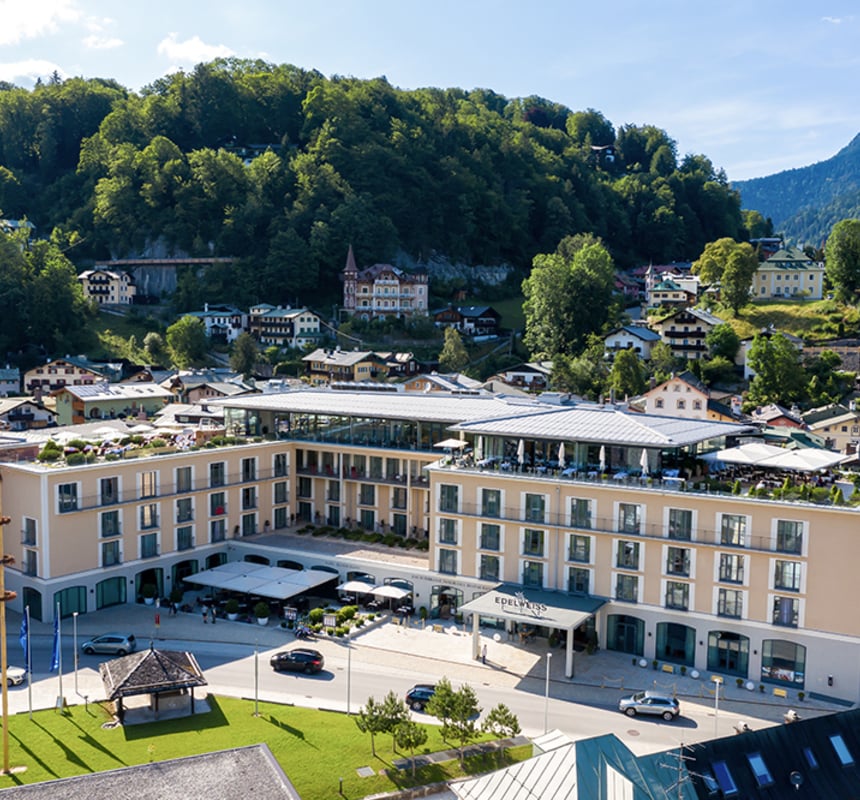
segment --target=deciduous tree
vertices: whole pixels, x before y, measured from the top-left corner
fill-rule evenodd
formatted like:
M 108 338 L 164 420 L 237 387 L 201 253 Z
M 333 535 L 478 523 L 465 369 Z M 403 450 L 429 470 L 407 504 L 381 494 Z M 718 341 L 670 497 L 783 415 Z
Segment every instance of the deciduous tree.
M 750 347 L 747 357 L 748 367 L 756 373 L 750 383 L 748 398 L 752 403 L 759 404 L 775 403 L 790 404 L 803 396 L 806 377 L 801 367 L 799 350 L 782 334 L 776 333 L 770 336 L 760 335 L 755 337 Z
M 198 318 L 191 316 L 185 316 L 169 326 L 166 333 L 167 344 L 174 363 L 179 367 L 184 368 L 201 362 L 205 357 L 207 350 L 207 337 L 204 323 Z
M 452 327 L 446 327 L 444 334 L 444 341 L 442 349 L 439 356 L 439 365 L 441 370 L 445 372 L 460 372 L 469 364 L 470 358 L 460 335 L 458 331 Z
M 405 719 L 398 723 L 394 731 L 394 735 L 396 746 L 409 751 L 413 779 L 416 774 L 416 767 L 415 750 L 426 743 L 428 736 L 426 728 L 418 724 L 413 719 Z
M 481 727 L 483 731 L 501 739 L 505 739 L 518 735 L 521 730 L 517 716 L 503 703 L 499 703 L 488 712 Z M 500 746 L 498 750 L 499 761 L 501 765 L 506 751 Z
M 259 356 L 259 352 L 256 340 L 248 332 L 243 331 L 237 338 L 233 345 L 233 349 L 230 358 L 230 363 L 231 369 L 242 374 L 246 379 L 252 376 Z
M 825 244 L 826 274 L 834 288 L 837 299 L 847 302 L 857 303 L 860 288 L 860 219 L 846 219 L 835 224 Z
M 375 748 L 375 735 L 386 730 L 387 721 L 385 715 L 384 704 L 376 702 L 373 697 L 369 697 L 364 706 L 359 709 L 358 713 L 354 718 L 356 725 L 362 733 L 369 733 L 371 738 L 372 755 L 376 757 Z

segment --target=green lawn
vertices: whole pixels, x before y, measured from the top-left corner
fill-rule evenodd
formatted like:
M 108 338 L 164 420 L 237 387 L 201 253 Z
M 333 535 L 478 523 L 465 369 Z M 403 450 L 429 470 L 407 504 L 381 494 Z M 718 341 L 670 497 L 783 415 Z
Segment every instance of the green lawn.
M 26 713 L 9 718 L 10 766 L 26 765 L 26 772 L 0 777 L 0 789 L 30 783 L 265 742 L 305 800 L 327 800 L 338 795 L 338 780 L 343 777 L 344 797 L 353 799 L 408 786 L 426 784 L 462 775 L 456 761 L 421 769 L 413 783 L 409 770 L 402 773 L 393 769 L 394 754 L 390 735 L 376 736 L 377 758 L 371 756 L 370 736 L 359 733 L 353 719 L 344 714 L 260 702 L 260 717 L 253 716 L 254 704 L 248 701 L 210 696 L 211 713 L 183 719 L 128 727 L 102 728 L 111 717 L 101 705 L 91 704 L 86 712 L 82 706 L 70 707 L 66 714 L 51 710 L 34 713 L 32 722 Z M 428 743 L 420 752 L 433 752 L 450 748 L 441 739 L 438 726 L 428 725 Z M 496 768 L 495 761 L 486 758 L 468 760 L 466 766 L 470 775 Z M 512 749 L 507 761 L 522 760 L 530 755 L 530 747 Z M 370 778 L 359 778 L 355 769 L 371 765 L 378 774 Z
M 741 338 L 750 338 L 762 329 L 772 324 L 775 329 L 793 334 L 808 340 L 817 340 L 856 335 L 860 325 L 860 311 L 857 307 L 845 305 L 832 300 L 808 301 L 785 300 L 779 301 L 756 302 L 744 307 L 738 316 L 734 317 L 729 311 L 718 310 L 716 314 L 731 323 Z

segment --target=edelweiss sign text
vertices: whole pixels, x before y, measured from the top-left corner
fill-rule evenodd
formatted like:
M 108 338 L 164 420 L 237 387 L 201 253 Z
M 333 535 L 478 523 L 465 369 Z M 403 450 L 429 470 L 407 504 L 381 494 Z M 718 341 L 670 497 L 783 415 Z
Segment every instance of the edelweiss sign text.
M 495 603 L 510 611 L 531 612 L 534 616 L 539 617 L 543 615 L 548 609 L 546 604 L 528 601 L 523 593 L 518 593 L 513 597 L 498 595 L 495 598 Z

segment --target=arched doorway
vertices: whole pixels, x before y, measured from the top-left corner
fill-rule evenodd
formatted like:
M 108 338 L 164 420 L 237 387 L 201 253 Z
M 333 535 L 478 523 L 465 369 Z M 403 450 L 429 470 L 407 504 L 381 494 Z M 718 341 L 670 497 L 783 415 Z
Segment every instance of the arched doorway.
M 277 567 L 285 569 L 295 570 L 300 571 L 304 571 L 304 566 L 298 562 L 293 560 L 286 559 L 282 559 L 277 561 Z
M 42 593 L 32 587 L 27 586 L 23 588 L 22 597 L 23 603 L 25 607 L 29 607 L 31 620 L 43 621 L 42 598 Z
M 211 569 L 219 566 L 227 562 L 227 558 L 226 553 L 221 552 L 212 554 L 206 557 L 205 562 L 205 569 Z
M 188 559 L 173 565 L 171 573 L 172 587 L 181 591 L 185 591 L 187 587 L 183 583 L 186 577 L 197 573 L 199 566 L 196 559 Z
M 748 674 L 749 646 L 749 638 L 736 633 L 725 631 L 710 631 L 708 638 L 708 670 L 725 673 L 745 678 Z
M 96 609 L 99 609 L 115 605 L 123 604 L 127 602 L 127 585 L 125 577 L 115 577 L 107 579 L 96 584 Z
M 458 609 L 463 602 L 463 591 L 453 587 L 442 585 L 434 585 L 431 592 L 430 607 L 430 614 L 431 618 L 447 619 L 456 614 Z
M 645 624 L 643 620 L 630 615 L 618 614 L 610 614 L 607 619 L 607 649 L 642 656 L 644 652 Z
M 254 554 L 247 554 L 243 559 L 245 562 L 269 566 L 271 562 L 269 558 L 260 555 Z
M 691 627 L 677 623 L 658 623 L 656 634 L 656 647 L 655 658 L 694 667 L 695 651 L 695 629 Z
M 66 618 L 71 616 L 75 613 L 86 613 L 87 609 L 86 586 L 76 586 L 64 589 L 54 593 L 54 608 L 59 604 L 61 618 Z
M 141 597 L 142 587 L 148 584 L 153 584 L 156 588 L 156 597 L 164 597 L 164 570 L 159 567 L 154 567 L 139 572 L 135 577 L 135 598 Z

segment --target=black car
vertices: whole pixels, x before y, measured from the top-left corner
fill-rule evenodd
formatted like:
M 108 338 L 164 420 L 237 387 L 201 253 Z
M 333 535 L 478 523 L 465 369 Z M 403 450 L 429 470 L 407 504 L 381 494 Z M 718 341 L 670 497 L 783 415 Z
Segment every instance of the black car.
M 296 648 L 291 650 L 278 652 L 271 657 L 270 664 L 275 671 L 292 671 L 303 672 L 307 674 L 320 672 L 324 665 L 324 657 L 320 652 L 307 648 Z
M 414 686 L 406 693 L 405 700 L 407 705 L 412 709 L 416 711 L 424 711 L 425 707 L 435 693 L 435 686 L 428 684 L 419 684 Z

